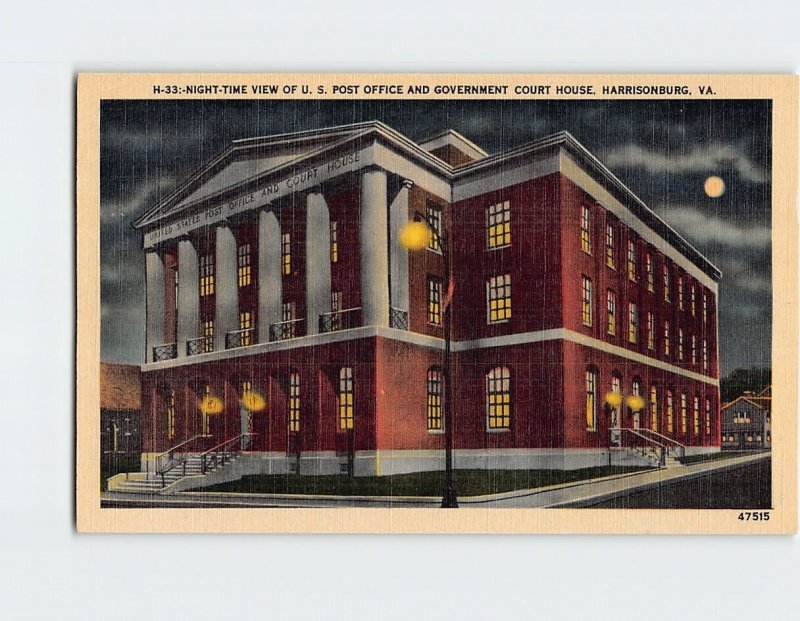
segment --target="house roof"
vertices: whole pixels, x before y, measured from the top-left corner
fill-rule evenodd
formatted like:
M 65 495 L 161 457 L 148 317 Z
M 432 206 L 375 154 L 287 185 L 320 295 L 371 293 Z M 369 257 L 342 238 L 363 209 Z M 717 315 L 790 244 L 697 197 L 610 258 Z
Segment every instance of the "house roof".
M 104 409 L 138 410 L 141 406 L 140 366 L 134 365 L 100 362 L 100 407 Z
M 726 404 L 722 404 L 722 411 L 732 408 L 735 404 L 747 403 L 765 411 L 769 411 L 771 408 L 771 398 L 765 397 L 747 395 L 743 395 Z

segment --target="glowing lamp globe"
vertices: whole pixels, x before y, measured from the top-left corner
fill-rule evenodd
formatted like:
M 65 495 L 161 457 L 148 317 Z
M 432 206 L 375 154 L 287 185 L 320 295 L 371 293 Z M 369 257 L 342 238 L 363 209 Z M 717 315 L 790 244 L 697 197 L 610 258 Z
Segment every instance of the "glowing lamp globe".
M 704 183 L 704 190 L 707 195 L 712 198 L 719 198 L 725 191 L 725 183 L 719 176 L 709 176 Z
M 399 241 L 402 246 L 410 250 L 421 250 L 425 248 L 428 243 L 430 236 L 430 231 L 428 227 L 425 223 L 418 221 L 412 221 L 404 225 L 400 231 L 399 236 Z
M 619 408 L 622 403 L 622 395 L 618 393 L 614 392 L 610 392 L 605 395 L 605 402 L 610 406 L 614 408 Z
M 248 410 L 252 412 L 257 412 L 262 411 L 266 405 L 265 398 L 255 391 L 246 391 L 242 396 L 242 405 Z
M 644 400 L 641 396 L 636 395 L 632 395 L 626 398 L 626 403 L 630 410 L 634 411 L 638 411 L 642 409 L 645 405 Z
M 221 413 L 224 409 L 224 403 L 219 397 L 213 396 L 206 396 L 201 402 L 199 407 L 202 412 L 209 415 L 213 415 Z

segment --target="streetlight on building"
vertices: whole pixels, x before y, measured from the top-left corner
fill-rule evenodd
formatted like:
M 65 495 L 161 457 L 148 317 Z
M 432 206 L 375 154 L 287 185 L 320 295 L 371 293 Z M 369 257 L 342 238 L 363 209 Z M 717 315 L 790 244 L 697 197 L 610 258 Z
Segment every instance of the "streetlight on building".
M 432 236 L 441 253 L 444 265 L 444 281 L 447 290 L 442 302 L 444 347 L 443 366 L 444 381 L 445 469 L 445 487 L 443 493 L 442 508 L 458 508 L 452 460 L 453 442 L 453 426 L 451 388 L 451 370 L 450 359 L 452 320 L 451 305 L 453 294 L 453 285 L 451 273 L 451 261 L 449 245 L 450 240 L 448 235 L 440 232 L 435 225 L 419 212 L 415 212 L 413 221 L 406 223 L 400 232 L 399 237 L 400 244 L 410 251 L 419 251 L 425 249 Z

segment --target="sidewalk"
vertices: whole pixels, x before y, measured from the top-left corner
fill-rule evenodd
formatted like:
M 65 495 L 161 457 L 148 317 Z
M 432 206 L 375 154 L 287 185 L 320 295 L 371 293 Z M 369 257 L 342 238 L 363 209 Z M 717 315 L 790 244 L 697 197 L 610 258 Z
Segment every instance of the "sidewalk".
M 619 475 L 540 488 L 514 491 L 491 495 L 459 498 L 460 508 L 554 508 L 601 500 L 657 486 L 664 483 L 696 478 L 720 470 L 736 468 L 770 458 L 770 452 L 677 467 Z M 162 496 L 118 493 L 106 493 L 102 495 L 103 504 L 118 507 L 139 507 L 146 506 L 267 508 L 271 507 L 340 508 L 344 507 L 411 508 L 435 508 L 440 506 L 441 497 L 387 497 L 273 494 L 250 494 L 195 491 Z

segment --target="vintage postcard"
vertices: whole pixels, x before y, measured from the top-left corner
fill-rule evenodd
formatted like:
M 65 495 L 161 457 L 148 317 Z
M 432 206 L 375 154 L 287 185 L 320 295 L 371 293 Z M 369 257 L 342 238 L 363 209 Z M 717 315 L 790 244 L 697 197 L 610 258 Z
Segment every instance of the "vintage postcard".
M 797 295 L 797 79 L 793 76 L 721 75 L 318 74 L 81 74 L 77 81 L 77 527 L 87 532 L 709 533 L 791 533 L 796 531 Z

